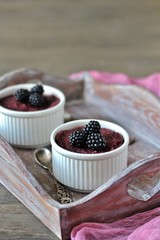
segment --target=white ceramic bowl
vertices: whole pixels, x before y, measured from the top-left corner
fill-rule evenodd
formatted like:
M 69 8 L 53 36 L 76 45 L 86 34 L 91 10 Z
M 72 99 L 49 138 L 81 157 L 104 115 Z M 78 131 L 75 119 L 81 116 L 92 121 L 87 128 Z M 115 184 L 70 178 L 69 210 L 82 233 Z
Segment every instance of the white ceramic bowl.
M 53 131 L 51 135 L 52 155 L 52 161 L 53 173 L 56 179 L 63 184 L 75 190 L 85 192 L 90 192 L 94 190 L 100 186 L 104 183 L 114 175 L 123 169 L 127 167 L 127 161 L 128 149 L 129 137 L 126 131 L 121 127 L 113 123 L 105 121 L 98 120 L 102 128 L 107 128 L 118 132 L 122 135 L 124 139 L 124 143 L 118 148 L 109 152 L 92 154 L 84 154 L 72 152 L 64 149 L 59 146 L 55 141 L 55 137 L 58 132 L 64 130 L 70 129 L 81 126 L 85 126 L 89 121 L 94 119 L 86 119 L 82 120 L 77 120 L 66 123 L 58 127 Z
M 63 93 L 59 90 L 51 86 L 43 85 L 44 89 L 44 93 L 48 95 L 52 94 L 60 98 L 60 102 L 55 106 L 44 110 L 29 112 L 10 110 L 0 106 L 0 134 L 11 144 L 19 147 L 28 148 L 33 148 L 43 146 L 50 144 L 50 135 L 54 128 L 60 125 L 64 122 L 64 113 L 65 97 Z M 10 95 L 15 93 L 17 89 L 22 88 L 30 89 L 36 84 L 30 84 L 19 84 L 5 88 L 1 91 L 0 98 L 4 98 L 5 96 Z

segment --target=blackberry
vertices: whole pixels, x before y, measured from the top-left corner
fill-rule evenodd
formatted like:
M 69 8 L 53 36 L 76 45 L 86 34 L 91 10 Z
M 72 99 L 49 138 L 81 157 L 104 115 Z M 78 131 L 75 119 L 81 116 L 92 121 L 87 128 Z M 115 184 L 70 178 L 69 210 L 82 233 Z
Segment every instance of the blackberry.
M 16 100 L 22 103 L 27 103 L 28 101 L 29 95 L 29 91 L 26 89 L 21 89 L 23 88 L 19 89 L 15 92 L 14 97 L 15 95 Z
M 90 149 L 97 150 L 95 151 L 100 151 L 104 149 L 105 149 L 106 145 L 106 143 L 104 137 L 99 133 L 92 133 L 88 135 L 86 142 L 86 147 Z
M 99 122 L 95 120 L 91 120 L 84 128 L 84 130 L 86 133 L 87 134 L 96 133 L 100 133 L 101 129 L 100 123 Z
M 69 138 L 71 145 L 72 145 L 76 147 L 80 147 L 81 148 L 85 146 L 86 134 L 82 131 L 76 131 L 72 133 L 69 137 Z
M 31 106 L 37 107 L 41 107 L 43 105 L 44 101 L 44 99 L 42 95 L 38 93 L 34 93 L 30 95 L 29 98 L 29 102 Z
M 36 93 L 34 92 L 41 94 L 43 94 L 44 90 L 42 85 L 39 84 L 35 85 L 35 86 L 31 88 L 30 93 Z

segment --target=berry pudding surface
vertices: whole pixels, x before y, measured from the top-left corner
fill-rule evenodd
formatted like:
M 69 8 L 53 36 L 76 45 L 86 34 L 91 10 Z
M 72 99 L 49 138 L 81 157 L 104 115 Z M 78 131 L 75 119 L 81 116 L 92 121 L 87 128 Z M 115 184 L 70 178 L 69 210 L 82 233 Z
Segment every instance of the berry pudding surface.
M 101 153 L 111 151 L 121 146 L 124 142 L 123 136 L 121 134 L 110 129 L 105 128 L 101 128 L 101 127 L 98 121 L 93 120 L 88 123 L 85 127 L 80 126 L 72 129 L 59 131 L 56 135 L 55 140 L 58 145 L 63 148 L 69 151 L 78 153 L 89 154 Z
M 53 107 L 59 103 L 60 101 L 60 99 L 54 95 L 50 95 L 44 94 L 44 90 L 42 85 L 35 85 L 29 90 L 21 88 L 16 91 L 15 94 L 10 95 L 0 99 L 0 106 L 1 106 L 8 109 L 16 111 L 37 111 L 47 109 Z

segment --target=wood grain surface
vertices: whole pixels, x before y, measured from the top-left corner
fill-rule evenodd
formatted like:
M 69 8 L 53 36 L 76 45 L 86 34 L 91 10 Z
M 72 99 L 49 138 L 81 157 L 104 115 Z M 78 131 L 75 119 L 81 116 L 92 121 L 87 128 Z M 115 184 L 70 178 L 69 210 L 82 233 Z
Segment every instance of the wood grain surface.
M 42 71 L 58 76 L 67 76 L 75 71 L 95 69 L 104 71 L 119 72 L 124 72 L 131 76 L 146 76 L 154 72 L 159 72 L 160 52 L 160 31 L 159 27 L 160 19 L 160 2 L 156 0 L 129 1 L 125 0 L 116 1 L 102 0 L 72 1 L 32 0 L 22 1 L 18 0 L 12 1 L 2 1 L 0 3 L 0 29 L 1 33 L 0 42 L 0 75 L 15 69 L 24 68 L 39 69 Z M 23 240 L 34 240 L 59 239 L 43 224 L 23 205 L 9 192 L 2 186 L 0 186 L 0 240 L 20 239 Z M 142 143 L 138 142 L 130 146 L 131 151 L 135 153 L 136 159 L 140 159 L 145 153 L 142 149 Z M 147 143 L 146 148 L 148 152 L 154 151 L 158 148 Z M 135 161 L 130 155 L 130 162 Z M 84 113 L 87 112 L 87 107 Z
M 86 196 L 81 197 L 76 201 L 63 205 L 58 203 L 54 198 L 54 194 L 50 195 L 48 191 L 50 183 L 54 183 L 53 180 L 45 179 L 37 167 L 34 168 L 33 158 L 29 156 L 30 151 L 27 152 L 29 162 L 26 162 L 26 151 L 21 152 L 18 157 L 8 143 L 4 139 L 0 137 L 0 148 L 1 152 L 0 163 L 2 167 L 0 171 L 0 180 L 6 188 L 10 191 L 33 213 L 54 233 L 63 240 L 68 240 L 70 236 L 70 233 L 73 227 L 85 221 L 98 222 L 111 222 L 131 215 L 135 213 L 145 211 L 159 206 L 159 201 L 160 191 L 148 201 L 140 201 L 128 195 L 128 185 L 132 180 L 134 178 L 142 174 L 150 179 L 152 177 L 160 172 L 160 153 L 152 154 L 146 158 L 137 161 L 129 166 L 104 184 L 102 186 Z M 52 186 L 51 191 L 53 194 L 54 190 L 54 186 Z M 35 173 L 37 173 L 36 179 L 35 177 Z
M 142 76 L 149 75 L 150 73 L 159 71 L 160 53 L 160 32 L 159 28 L 160 18 L 160 2 L 157 0 L 136 0 L 132 1 L 124 0 L 100 0 L 74 1 L 70 0 L 66 1 L 50 0 L 31 0 L 23 1 L 19 0 L 9 1 L 2 0 L 0 3 L 0 30 L 1 34 L 0 41 L 0 70 L 1 74 L 21 67 L 36 68 L 53 74 L 66 76 L 76 71 L 87 69 L 95 69 L 116 72 L 124 72 L 132 76 Z

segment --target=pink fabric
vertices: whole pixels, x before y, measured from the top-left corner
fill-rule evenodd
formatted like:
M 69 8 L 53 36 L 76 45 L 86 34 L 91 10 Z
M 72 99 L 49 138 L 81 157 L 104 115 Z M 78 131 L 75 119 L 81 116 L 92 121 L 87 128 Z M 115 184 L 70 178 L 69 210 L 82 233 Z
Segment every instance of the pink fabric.
M 87 71 L 88 75 L 89 73 L 91 77 L 98 81 L 100 81 L 104 82 L 108 84 L 117 84 L 115 83 L 122 84 L 129 84 L 138 85 L 146 88 L 151 91 L 155 94 L 160 97 L 160 73 L 155 73 L 143 78 L 132 78 L 126 75 L 127 74 L 119 73 L 101 72 L 93 70 L 89 71 Z M 82 71 L 84 72 L 73 73 L 70 77 L 72 79 L 79 78 L 83 77 L 83 76 L 86 72 Z
M 145 212 L 136 214 L 130 217 L 122 219 L 118 221 L 111 223 L 95 223 L 89 222 L 83 223 L 73 228 L 71 235 L 71 240 L 160 240 L 160 208 L 158 208 Z M 87 77 L 91 77 L 98 81 L 103 82 L 107 84 L 129 84 L 138 85 L 144 87 L 160 97 L 160 73 L 155 73 L 146 77 L 142 78 L 132 78 L 122 73 L 117 73 L 101 72 L 93 70 L 89 71 L 74 73 L 69 77 L 72 79 Z
M 125 218 L 114 222 L 112 223 L 91 223 L 86 222 L 74 227 L 71 233 L 71 240 L 160 240 L 160 207 L 152 210 L 136 214 L 130 217 Z

